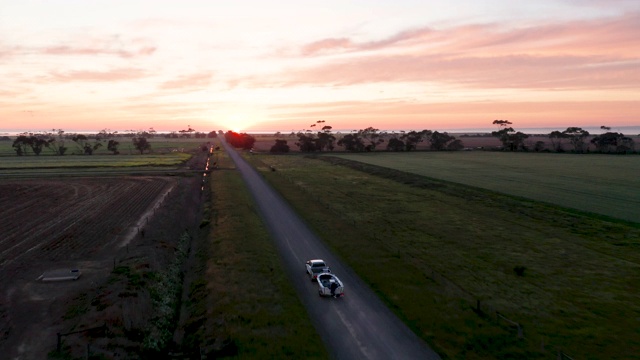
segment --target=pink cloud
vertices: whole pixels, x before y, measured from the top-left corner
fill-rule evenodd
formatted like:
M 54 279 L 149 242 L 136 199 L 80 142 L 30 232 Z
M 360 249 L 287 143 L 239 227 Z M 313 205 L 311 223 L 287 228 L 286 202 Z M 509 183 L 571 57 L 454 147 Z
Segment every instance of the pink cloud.
M 438 38 L 438 34 L 430 28 L 426 28 L 413 29 L 404 31 L 383 40 L 360 43 L 357 43 L 347 38 L 332 38 L 324 39 L 307 44 L 302 47 L 301 52 L 304 55 L 309 55 L 324 54 L 334 52 L 352 52 L 379 49 L 387 47 L 412 44 L 419 40 L 429 39 L 429 37 Z
M 349 57 L 342 56 L 339 60 L 327 60 L 323 65 L 291 70 L 262 81 L 258 86 L 333 85 L 350 85 L 359 83 L 405 81 L 452 83 L 481 88 L 637 88 L 640 82 L 640 47 L 637 40 L 640 36 L 640 13 L 631 13 L 623 16 L 585 21 L 576 21 L 560 24 L 544 24 L 519 28 L 504 28 L 496 24 L 467 25 L 443 30 L 426 28 L 404 31 L 381 41 L 358 43 L 346 38 L 321 40 L 303 46 L 301 52 L 307 55 L 321 55 L 333 52 L 354 53 Z
M 197 74 L 185 75 L 164 83 L 159 87 L 162 89 L 173 89 L 196 88 L 203 88 L 207 86 L 211 83 L 211 73 L 199 73 Z
M 352 48 L 353 44 L 349 39 L 343 38 L 329 38 L 310 43 L 302 47 L 301 53 L 304 55 L 311 55 L 319 53 L 334 51 L 338 50 Z
M 107 82 L 129 80 L 142 78 L 147 76 L 147 74 L 144 70 L 135 68 L 121 68 L 104 71 L 79 71 L 57 72 L 51 73 L 53 79 L 61 81 L 84 81 Z
M 141 47 L 133 51 L 108 49 L 96 47 L 74 47 L 63 45 L 58 46 L 53 46 L 42 49 L 42 54 L 53 55 L 112 55 L 124 58 L 130 58 L 140 56 L 148 56 L 152 54 L 156 51 L 156 48 L 151 46 Z

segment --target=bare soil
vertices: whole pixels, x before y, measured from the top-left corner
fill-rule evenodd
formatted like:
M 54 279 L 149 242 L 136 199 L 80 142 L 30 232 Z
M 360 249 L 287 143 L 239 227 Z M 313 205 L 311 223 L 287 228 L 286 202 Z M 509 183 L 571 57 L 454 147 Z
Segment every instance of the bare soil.
M 121 329 L 141 329 L 153 315 L 148 295 L 127 293 L 127 282 L 113 280 L 112 272 L 116 266 L 126 265 L 142 267 L 151 270 L 164 268 L 171 259 L 181 232 L 195 232 L 201 220 L 202 178 L 199 174 L 181 177 L 153 176 L 85 177 L 57 179 L 45 178 L 0 181 L 0 322 L 0 354 L 7 359 L 42 359 L 55 355 L 59 334 L 76 333 L 61 337 L 64 350 L 73 357 L 85 358 L 88 352 L 108 358 L 133 358 L 139 344 Z M 74 281 L 43 282 L 37 278 L 46 271 L 79 269 L 81 277 Z M 197 154 L 186 166 L 192 169 L 205 169 L 206 155 Z M 82 330 L 103 325 L 107 326 L 98 332 Z M 108 345 L 127 341 L 129 347 Z

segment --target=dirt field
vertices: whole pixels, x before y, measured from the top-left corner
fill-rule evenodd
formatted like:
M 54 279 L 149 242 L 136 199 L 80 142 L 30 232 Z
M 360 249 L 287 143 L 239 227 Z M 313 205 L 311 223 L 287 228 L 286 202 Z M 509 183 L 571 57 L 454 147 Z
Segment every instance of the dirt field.
M 122 284 L 105 283 L 115 266 L 137 257 L 146 259 L 143 267 L 163 268 L 181 232 L 193 230 L 199 222 L 201 180 L 199 176 L 174 177 L 158 176 L 82 177 L 59 180 L 50 177 L 25 180 L 9 180 L 0 182 L 0 341 L 0 352 L 6 359 L 43 359 L 57 347 L 57 333 L 66 333 L 106 324 L 122 323 L 124 305 L 132 302 L 122 295 Z M 86 333 L 63 337 L 65 348 L 79 356 L 86 355 L 88 338 Z M 69 271 L 78 269 L 81 273 L 79 280 L 43 282 L 37 279 L 44 273 L 55 270 Z M 75 309 L 81 299 L 99 299 L 108 299 L 98 310 L 94 307 Z M 205 156 L 198 155 L 187 167 L 204 169 Z M 143 312 L 149 308 L 139 301 L 138 313 L 133 318 L 144 319 L 152 316 Z

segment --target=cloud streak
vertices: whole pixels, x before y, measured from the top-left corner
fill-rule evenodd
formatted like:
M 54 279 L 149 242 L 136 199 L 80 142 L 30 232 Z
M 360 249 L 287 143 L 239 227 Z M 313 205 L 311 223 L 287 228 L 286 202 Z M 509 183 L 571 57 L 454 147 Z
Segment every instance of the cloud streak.
M 38 51 L 44 55 L 56 55 L 60 56 L 75 55 L 91 56 L 102 55 L 111 55 L 127 59 L 142 56 L 148 56 L 153 54 L 156 50 L 156 48 L 151 46 L 141 47 L 132 51 L 120 49 L 110 49 L 91 47 L 75 47 L 63 45 L 56 46 L 46 47 Z
M 560 24 L 544 24 L 513 29 L 503 28 L 497 24 L 475 24 L 440 30 L 426 28 L 404 31 L 381 41 L 358 43 L 347 38 L 329 38 L 306 44 L 299 49 L 302 55 L 327 59 L 321 64 L 276 75 L 278 80 L 269 80 L 281 86 L 320 85 L 349 85 L 373 82 L 412 81 L 421 82 L 443 82 L 475 87 L 506 88 L 588 88 L 595 85 L 602 88 L 637 88 L 640 83 L 640 52 L 640 12 L 613 18 L 576 21 Z M 341 53 L 340 57 L 327 57 Z
M 57 81 L 62 81 L 66 82 L 73 81 L 102 82 L 113 82 L 140 79 L 149 75 L 143 69 L 135 68 L 117 68 L 103 71 L 83 70 L 60 72 L 51 72 L 50 77 Z
M 211 79 L 212 75 L 207 72 L 205 73 L 199 73 L 188 75 L 184 75 L 163 83 L 159 88 L 164 90 L 171 89 L 196 89 L 205 88 L 211 83 Z

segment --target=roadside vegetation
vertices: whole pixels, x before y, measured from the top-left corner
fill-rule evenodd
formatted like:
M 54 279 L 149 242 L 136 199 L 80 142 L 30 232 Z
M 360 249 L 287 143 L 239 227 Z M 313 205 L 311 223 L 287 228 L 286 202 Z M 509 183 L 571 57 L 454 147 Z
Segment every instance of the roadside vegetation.
M 640 353 L 640 346 L 635 319 L 640 311 L 640 283 L 636 275 L 640 267 L 640 224 L 586 214 L 551 205 L 409 173 L 326 156 L 320 157 L 253 155 L 246 156 L 274 187 L 278 189 L 334 251 L 370 285 L 399 317 L 446 358 L 485 359 L 502 358 L 553 359 L 557 357 L 627 359 Z
M 200 349 L 211 358 L 227 357 L 242 358 L 259 358 L 326 359 L 328 355 L 305 310 L 283 269 L 277 252 L 267 232 L 239 173 L 233 170 L 234 164 L 223 152 L 217 156 L 218 170 L 211 172 L 210 183 L 212 196 L 205 212 L 209 215 L 202 225 L 210 229 L 209 237 L 199 246 L 195 268 L 198 275 L 190 284 L 187 310 L 190 315 L 185 325 L 184 349 Z

